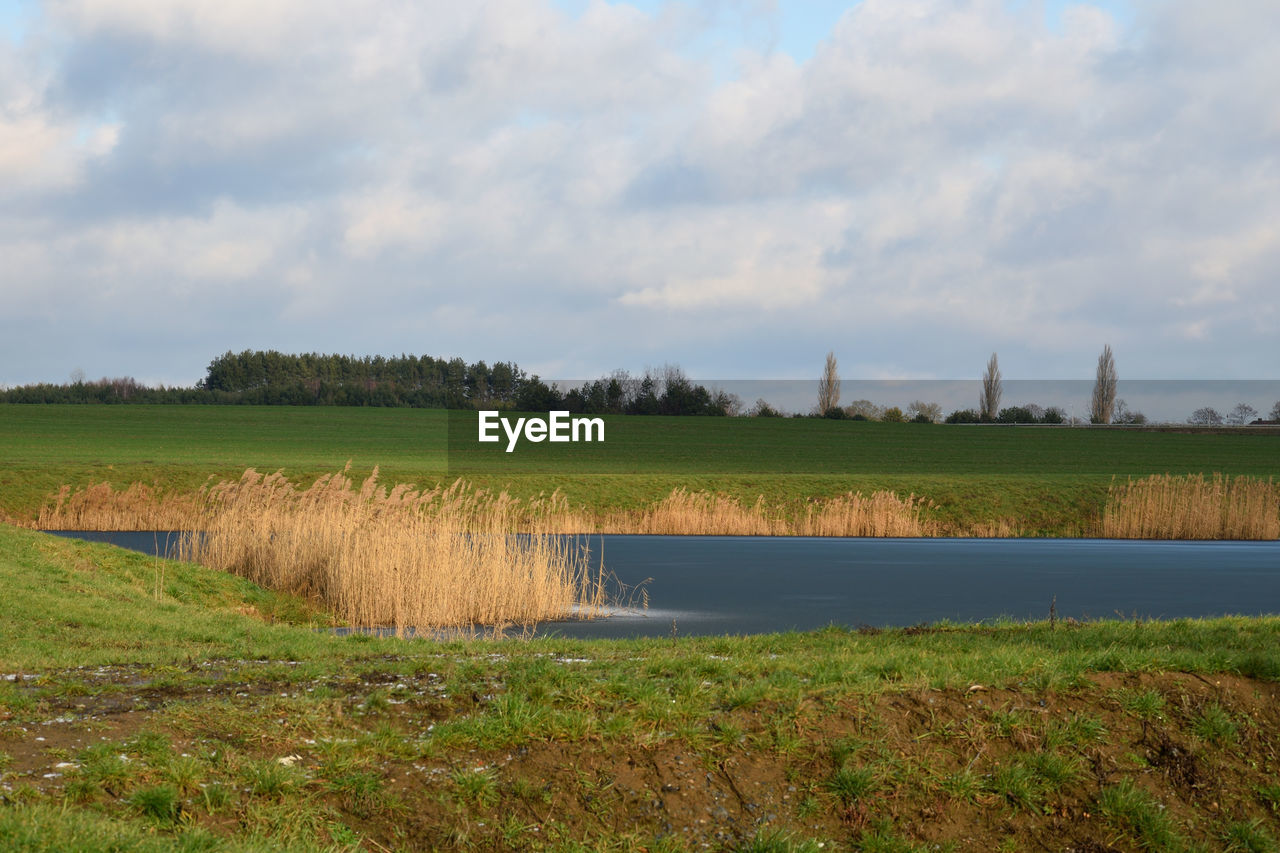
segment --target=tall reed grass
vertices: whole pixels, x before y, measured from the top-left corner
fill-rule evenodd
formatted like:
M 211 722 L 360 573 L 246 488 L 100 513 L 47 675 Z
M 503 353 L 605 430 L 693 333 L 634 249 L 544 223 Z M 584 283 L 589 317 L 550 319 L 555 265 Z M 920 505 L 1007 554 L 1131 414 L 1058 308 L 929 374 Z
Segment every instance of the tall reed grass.
M 1280 538 L 1280 487 L 1269 480 L 1247 477 L 1229 477 L 1216 473 L 1211 479 L 1198 475 L 1158 475 L 1111 485 L 1102 521 L 1102 535 L 1111 538 L 1159 539 L 1244 539 L 1267 540 Z
M 766 506 L 763 497 L 748 505 L 726 495 L 677 488 L 656 504 L 637 510 L 598 515 L 575 507 L 558 491 L 522 502 L 506 494 L 473 489 L 462 483 L 421 493 L 402 486 L 380 491 L 375 479 L 367 499 L 381 507 L 379 513 L 431 511 L 448 506 L 450 516 L 482 530 L 505 524 L 505 531 L 537 534 L 610 533 L 668 535 L 788 535 L 850 537 L 910 537 L 942 535 L 942 529 L 926 515 L 933 504 L 912 494 L 903 499 L 893 492 L 853 493 L 809 502 L 801 509 Z M 252 495 L 264 502 L 297 500 L 305 504 L 337 501 L 335 493 L 345 493 L 349 502 L 356 495 L 343 475 L 323 479 L 301 494 L 280 474 L 264 476 L 249 470 L 240 483 L 207 487 L 199 495 L 161 494 L 138 483 L 118 492 L 105 483 L 72 493 L 66 486 L 41 510 L 37 524 L 44 529 L 211 529 L 228 507 L 240 507 Z
M 475 625 L 529 624 L 544 620 L 593 615 L 606 603 L 603 570 L 591 571 L 588 553 L 572 540 L 547 534 L 546 514 L 557 505 L 555 501 L 521 502 L 505 494 L 472 489 L 462 484 L 419 492 L 404 484 L 388 489 L 379 483 L 377 470 L 357 489 L 344 472 L 323 477 L 306 489 L 297 489 L 280 473 L 264 475 L 250 469 L 236 482 L 224 482 L 202 490 L 199 513 L 187 522 L 183 558 L 240 574 L 261 585 L 315 597 L 350 624 L 427 630 Z M 531 532 L 512 534 L 519 525 Z
M 868 496 L 852 493 L 808 504 L 802 513 L 787 514 L 767 507 L 762 496 L 750 507 L 728 496 L 704 492 L 691 492 L 677 488 L 655 506 L 629 513 L 616 513 L 601 520 L 596 529 L 605 533 L 670 535 L 809 536 L 842 537 L 914 537 L 936 535 L 937 525 L 923 517 L 929 503 L 912 495 L 904 499 L 891 492 L 877 491 Z
M 199 495 L 188 493 L 163 492 L 142 483 L 134 483 L 124 489 L 116 490 L 108 483 L 104 482 L 74 491 L 66 484 L 41 507 L 32 526 L 38 529 L 87 530 L 175 530 L 184 527 L 198 510 Z

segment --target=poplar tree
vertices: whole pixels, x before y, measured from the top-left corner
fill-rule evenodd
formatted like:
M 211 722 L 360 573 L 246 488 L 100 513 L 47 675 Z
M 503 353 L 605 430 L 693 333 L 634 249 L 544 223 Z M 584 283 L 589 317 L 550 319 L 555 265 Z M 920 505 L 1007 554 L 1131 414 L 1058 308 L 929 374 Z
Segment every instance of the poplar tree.
M 1000 401 L 1002 394 L 1002 379 L 998 364 L 997 354 L 992 353 L 982 379 L 982 393 L 980 399 L 980 417 L 983 421 L 990 422 L 995 421 L 998 414 Z
M 1110 424 L 1114 412 L 1118 381 L 1112 350 L 1106 344 L 1098 360 L 1095 384 L 1091 400 L 1091 422 L 1097 424 Z
M 833 352 L 828 352 L 825 363 L 824 372 L 819 382 L 818 397 L 818 415 L 825 415 L 833 409 L 838 408 L 840 395 L 840 382 L 837 370 L 837 361 Z

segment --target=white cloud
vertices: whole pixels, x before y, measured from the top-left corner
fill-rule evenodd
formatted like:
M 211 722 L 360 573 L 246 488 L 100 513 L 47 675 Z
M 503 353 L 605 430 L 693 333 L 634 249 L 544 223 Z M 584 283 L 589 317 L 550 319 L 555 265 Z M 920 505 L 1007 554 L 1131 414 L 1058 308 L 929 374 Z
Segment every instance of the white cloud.
M 0 55 L 0 223 L 0 252 L 22 262 L 24 283 L 5 286 L 23 317 L 57 293 L 71 313 L 141 300 L 159 317 L 221 303 L 181 357 L 195 370 L 234 342 L 304 349 L 422 351 L 553 365 L 585 375 L 645 359 L 707 365 L 713 372 L 811 372 L 829 347 L 868 347 L 841 359 L 873 373 L 949 375 L 957 357 L 981 361 L 996 348 L 1048 375 L 1086 374 L 1100 341 L 1126 342 L 1138 373 L 1277 371 L 1272 340 L 1280 243 L 1280 115 L 1273 96 L 1280 11 L 1272 2 L 1138 4 L 1132 30 L 1086 2 L 1066 9 L 1059 28 L 999 0 L 868 0 L 852 6 L 807 62 L 752 50 L 753 39 L 699 29 L 720 20 L 697 5 L 672 4 L 655 13 L 595 0 L 574 18 L 547 1 L 156 3 L 133 0 L 51 1 L 25 44 Z M 235 299 L 251 302 L 266 337 L 237 338 Z M 87 335 L 80 346 L 111 349 L 110 337 Z
M 277 209 L 248 211 L 227 200 L 220 200 L 207 215 L 150 221 L 121 222 L 86 233 L 85 248 L 92 250 L 100 259 L 98 270 L 107 280 L 123 282 L 160 273 L 171 275 L 170 293 L 208 286 L 208 282 L 222 282 L 242 280 L 261 273 L 279 250 L 290 248 L 289 243 L 296 238 L 305 215 L 297 211 Z
M 10 197 L 36 192 L 68 190 L 81 181 L 85 168 L 96 159 L 109 155 L 116 145 L 119 129 L 115 123 L 87 117 L 60 115 L 46 103 L 47 78 L 40 67 L 27 64 L 31 59 L 15 51 L 4 40 L 0 40 L 0 204 Z

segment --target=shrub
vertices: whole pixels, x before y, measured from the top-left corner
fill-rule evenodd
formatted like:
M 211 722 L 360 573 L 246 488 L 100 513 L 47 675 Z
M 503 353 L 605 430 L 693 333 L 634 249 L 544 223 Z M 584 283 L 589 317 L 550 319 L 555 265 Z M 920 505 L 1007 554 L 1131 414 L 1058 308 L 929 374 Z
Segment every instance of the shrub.
M 1022 424 L 1037 423 L 1038 419 L 1028 406 L 1014 406 L 1001 409 L 996 419 L 998 423 L 1013 424 Z
M 749 415 L 755 417 L 782 417 L 782 413 L 762 398 L 757 400 L 753 406 L 748 412 Z
M 945 418 L 945 423 L 952 424 L 974 424 L 983 422 L 980 415 L 975 409 L 961 409 L 953 412 Z

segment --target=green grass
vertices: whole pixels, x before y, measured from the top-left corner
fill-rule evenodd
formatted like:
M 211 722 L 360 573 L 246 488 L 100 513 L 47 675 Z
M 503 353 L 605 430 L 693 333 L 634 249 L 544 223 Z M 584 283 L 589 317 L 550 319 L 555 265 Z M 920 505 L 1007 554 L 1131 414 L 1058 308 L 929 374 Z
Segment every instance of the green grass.
M 1 665 L 15 671 L 34 666 L 77 666 L 127 662 L 133 664 L 178 663 L 186 659 L 271 657 L 288 659 L 290 652 L 333 642 L 328 636 L 284 624 L 271 625 L 238 612 L 252 610 L 271 619 L 300 624 L 328 625 L 328 617 L 304 601 L 267 591 L 233 575 L 173 561 L 159 560 L 119 549 L 24 532 L 0 525 L 0 620 L 3 627 Z M 156 598 L 156 578 L 162 574 L 164 587 Z
M 752 502 L 762 494 L 769 503 L 797 509 L 810 497 L 879 489 L 924 495 L 939 505 L 936 516 L 945 521 L 1017 519 L 1028 534 L 1080 535 L 1097 516 L 1112 478 L 1177 472 L 1280 477 L 1279 436 L 1253 433 L 1192 433 L 1021 427 L 975 427 L 795 419 L 607 417 L 604 444 L 523 444 L 512 454 L 501 445 L 475 443 L 475 413 L 406 409 L 215 406 L 51 406 L 0 404 L 0 511 L 27 518 L 61 485 L 152 483 L 179 490 L 195 490 L 210 477 L 236 478 L 247 466 L 270 472 L 281 468 L 302 484 L 351 462 L 358 476 L 380 465 L 384 480 L 433 484 L 462 476 L 485 487 L 505 488 L 522 497 L 561 488 L 572 502 L 597 510 L 632 509 L 653 503 L 677 486 L 723 492 Z
M 1239 731 L 1239 726 L 1232 718 L 1229 712 L 1215 702 L 1204 708 L 1202 712 L 1195 717 L 1192 728 L 1197 735 L 1206 741 L 1217 746 L 1226 746 L 1235 742 Z
M 1141 849 L 1155 851 L 1181 850 L 1185 844 L 1174 827 L 1174 823 L 1160 803 L 1148 792 L 1134 785 L 1131 780 L 1126 779 L 1105 789 L 1099 794 L 1098 805 L 1100 813 L 1123 833 L 1137 842 Z
M 873 768 L 841 768 L 836 771 L 827 782 L 827 789 L 842 801 L 848 803 L 857 801 L 876 789 L 877 783 Z
M 1212 848 L 1267 849 L 1276 835 L 1273 726 L 1246 722 L 1267 711 L 1274 681 L 1252 681 L 1259 704 L 1240 708 L 1238 691 L 1192 707 L 1180 681 L 1204 687 L 1193 675 L 1275 671 L 1280 662 L 1280 618 L 1091 623 L 1073 626 L 1013 623 L 868 633 L 834 627 L 813 633 L 616 641 L 436 641 L 329 635 L 311 607 L 203 567 L 167 561 L 161 597 L 155 597 L 156 560 L 107 547 L 0 527 L 0 675 L 25 676 L 0 684 L 0 849 L 349 849 L 694 850 L 711 841 L 718 807 L 736 808 L 738 834 L 715 841 L 712 849 L 966 849 L 929 835 L 935 823 L 918 816 L 942 805 L 966 822 L 964 835 L 995 844 L 1014 820 L 1027 847 L 1064 807 L 1094 810 L 1099 841 L 1124 837 L 1133 848 L 1174 849 L 1188 839 Z M 1165 738 L 1196 743 L 1196 762 L 1219 789 L 1180 802 L 1166 775 L 1119 763 Z M 710 786 L 723 794 L 686 816 L 678 806 Z M 1137 685 L 1124 694 L 1106 685 L 1109 671 Z M 84 743 L 50 747 L 54 733 Z M 60 781 L 41 775 L 63 762 Z M 664 799 L 677 818 L 651 806 Z

